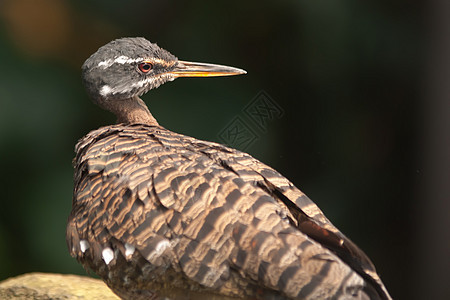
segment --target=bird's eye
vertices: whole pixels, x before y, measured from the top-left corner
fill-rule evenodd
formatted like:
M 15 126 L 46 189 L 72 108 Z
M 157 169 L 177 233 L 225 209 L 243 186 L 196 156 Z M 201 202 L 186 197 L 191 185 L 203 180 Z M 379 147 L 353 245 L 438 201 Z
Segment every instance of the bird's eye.
M 139 70 L 143 73 L 147 73 L 153 68 L 152 64 L 147 62 L 143 62 L 138 65 Z

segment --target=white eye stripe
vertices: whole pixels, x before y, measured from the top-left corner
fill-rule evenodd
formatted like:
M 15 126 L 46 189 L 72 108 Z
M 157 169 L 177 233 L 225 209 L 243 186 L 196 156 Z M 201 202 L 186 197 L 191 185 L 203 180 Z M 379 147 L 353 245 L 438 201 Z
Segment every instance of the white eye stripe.
M 125 94 L 130 92 L 136 89 L 139 91 L 146 86 L 153 86 L 153 89 L 166 81 L 172 81 L 176 78 L 171 74 L 162 74 L 157 77 L 148 77 L 134 83 L 127 85 L 122 85 L 118 87 L 112 87 L 109 85 L 104 85 L 100 88 L 99 93 L 102 97 L 106 98 L 113 95 L 120 94 Z
M 122 89 L 116 89 L 112 88 L 108 85 L 103 85 L 100 89 L 100 95 L 104 97 L 120 93 L 120 94 L 127 93 L 131 91 L 136 88 L 142 88 L 143 86 L 153 82 L 156 78 L 149 77 L 132 84 L 129 85 Z
M 150 77 L 147 78 L 132 84 L 128 87 L 130 87 L 130 90 L 136 87 L 140 88 L 141 87 L 142 87 L 147 84 L 152 83 L 155 79 L 156 78 Z
M 158 58 L 152 58 L 149 62 L 153 64 L 158 64 L 163 66 L 168 67 L 172 66 L 174 63 L 175 62 L 166 61 L 162 59 Z
M 111 66 L 116 63 L 120 64 L 124 64 L 129 63 L 127 64 L 144 61 L 144 59 L 142 58 L 138 58 L 134 59 L 126 56 L 120 56 L 113 59 L 107 59 L 103 61 L 99 62 L 97 66 L 102 68 L 105 69 Z

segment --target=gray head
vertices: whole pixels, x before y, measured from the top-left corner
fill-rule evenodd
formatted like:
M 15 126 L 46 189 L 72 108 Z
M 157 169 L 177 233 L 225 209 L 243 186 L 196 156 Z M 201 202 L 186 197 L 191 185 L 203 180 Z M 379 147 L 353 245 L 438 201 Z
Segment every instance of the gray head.
M 92 55 L 86 60 L 82 67 L 82 76 L 84 84 L 90 96 L 96 101 L 120 99 L 125 98 L 131 98 L 136 95 L 139 96 L 151 89 L 156 88 L 167 81 L 175 79 L 175 77 L 168 72 L 176 65 L 178 60 L 174 55 L 143 38 L 121 38 L 113 41 L 101 47 Z
M 179 77 L 191 77 L 222 76 L 244 74 L 245 70 L 218 65 L 180 61 L 174 55 L 143 38 L 122 38 L 113 41 L 101 47 L 85 61 L 82 67 L 82 79 L 88 93 L 96 104 L 115 113 L 123 122 L 128 121 L 120 116 L 120 104 L 129 105 L 130 99 L 136 99 L 151 89 L 156 88 L 167 81 L 171 81 Z

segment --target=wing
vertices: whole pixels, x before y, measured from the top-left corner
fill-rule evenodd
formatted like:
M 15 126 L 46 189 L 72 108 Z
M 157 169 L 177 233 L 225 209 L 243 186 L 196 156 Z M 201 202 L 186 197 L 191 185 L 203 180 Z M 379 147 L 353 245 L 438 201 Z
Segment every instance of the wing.
M 127 282 L 136 282 L 139 290 L 157 292 L 158 296 L 184 297 L 183 291 L 204 291 L 230 296 L 262 298 L 271 296 L 296 299 L 350 295 L 356 299 L 375 294 L 362 278 L 374 270 L 370 262 L 361 251 L 335 228 L 312 202 L 280 174 L 246 154 L 217 144 L 199 141 L 158 128 L 143 126 L 120 126 L 116 125 L 93 132 L 80 142 L 75 163 L 76 170 L 73 207 L 67 232 L 69 250 L 85 265 L 100 274 L 118 294 L 128 290 Z M 356 269 L 352 264 L 360 266 L 363 271 Z
M 371 283 L 383 299 L 390 299 L 388 292 L 378 275 L 373 264 L 364 252 L 334 226 L 326 217 L 316 204 L 313 202 L 287 179 L 279 173 L 246 153 L 234 150 L 221 145 L 211 146 L 202 142 L 197 142 L 196 144 L 199 149 L 215 159 L 219 163 L 235 173 L 248 182 L 253 182 L 266 191 L 276 199 L 284 204 L 289 210 L 294 217 L 293 223 L 300 231 L 330 250 L 361 275 L 366 280 Z M 234 155 L 228 155 L 231 151 Z

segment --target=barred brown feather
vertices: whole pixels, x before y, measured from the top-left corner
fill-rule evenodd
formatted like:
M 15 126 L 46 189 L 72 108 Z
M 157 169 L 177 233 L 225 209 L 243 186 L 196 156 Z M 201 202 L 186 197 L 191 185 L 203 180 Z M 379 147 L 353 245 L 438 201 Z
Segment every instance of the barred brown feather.
M 213 297 L 237 297 L 255 299 L 390 299 L 368 258 L 330 223 L 317 206 L 290 182 L 274 170 L 245 153 L 214 143 L 202 141 L 174 133 L 158 126 L 120 124 L 101 128 L 90 133 L 78 143 L 76 149 L 73 209 L 68 223 L 67 236 L 70 251 L 84 266 L 97 272 L 116 293 L 126 299 L 144 299 L 168 297 L 175 299 L 199 299 L 202 294 L 207 300 Z M 111 249 L 113 254 L 110 263 L 105 260 L 104 249 Z M 87 241 L 88 249 L 81 249 L 81 241 Z M 127 252 L 127 247 L 136 250 Z

